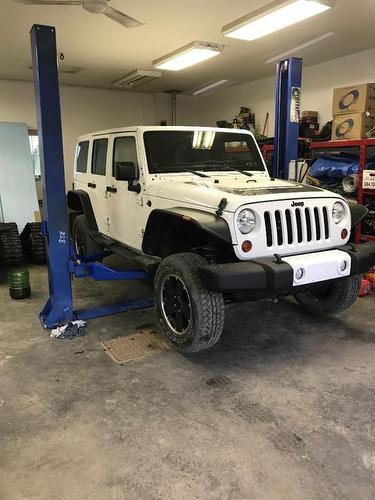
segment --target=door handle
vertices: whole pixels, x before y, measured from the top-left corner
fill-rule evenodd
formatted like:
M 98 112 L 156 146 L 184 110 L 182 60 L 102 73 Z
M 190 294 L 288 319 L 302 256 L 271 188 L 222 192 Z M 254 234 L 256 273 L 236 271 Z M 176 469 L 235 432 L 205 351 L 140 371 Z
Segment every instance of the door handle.
M 88 187 L 96 189 L 94 188 L 96 188 L 96 184 L 94 183 L 89 182 L 87 185 L 88 185 Z
M 117 188 L 109 186 L 107 186 L 106 189 L 107 192 L 115 193 L 117 192 Z

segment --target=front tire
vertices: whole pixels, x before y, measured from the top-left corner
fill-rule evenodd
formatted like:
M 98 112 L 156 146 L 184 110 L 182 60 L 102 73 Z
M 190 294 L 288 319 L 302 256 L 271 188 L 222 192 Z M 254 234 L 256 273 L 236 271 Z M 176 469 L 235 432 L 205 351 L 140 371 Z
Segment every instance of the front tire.
M 361 286 L 361 275 L 356 275 L 346 278 L 342 278 L 332 283 L 325 285 L 319 285 L 308 291 L 296 294 L 296 298 L 300 305 L 310 313 L 316 315 L 328 315 L 343 312 L 352 306 L 358 297 Z
M 219 339 L 223 330 L 225 313 L 224 308 L 224 302 L 222 294 L 208 290 L 204 285 L 200 277 L 199 268 L 207 264 L 206 260 L 201 256 L 191 253 L 181 253 L 166 257 L 159 266 L 154 281 L 154 292 L 157 315 L 162 329 L 172 343 L 184 352 L 195 352 L 202 351 L 213 346 Z

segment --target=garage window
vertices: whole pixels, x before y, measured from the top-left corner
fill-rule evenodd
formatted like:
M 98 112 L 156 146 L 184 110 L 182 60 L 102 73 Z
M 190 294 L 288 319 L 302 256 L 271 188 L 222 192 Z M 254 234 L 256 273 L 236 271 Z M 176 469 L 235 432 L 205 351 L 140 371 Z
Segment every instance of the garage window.
M 113 166 L 112 172 L 114 177 L 114 167 L 117 162 L 133 162 L 137 167 L 137 159 L 136 142 L 135 137 L 131 136 L 126 137 L 119 137 L 115 139 L 114 143 Z
M 89 141 L 83 141 L 78 144 L 76 152 L 76 171 L 82 173 L 86 173 L 87 171 L 88 150 L 89 148 Z
M 105 175 L 106 171 L 106 163 L 108 144 L 108 139 L 98 139 L 93 142 L 92 166 L 92 173 L 99 175 Z
M 39 140 L 37 131 L 33 131 L 29 130 L 29 141 L 32 160 L 33 165 L 34 175 L 36 178 L 40 178 L 41 176 L 40 157 Z

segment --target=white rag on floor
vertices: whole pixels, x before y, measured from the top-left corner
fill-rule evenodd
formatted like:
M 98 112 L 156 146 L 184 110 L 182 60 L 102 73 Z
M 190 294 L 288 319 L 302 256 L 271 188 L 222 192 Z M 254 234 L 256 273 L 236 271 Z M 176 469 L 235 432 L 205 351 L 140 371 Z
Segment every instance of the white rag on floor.
M 80 320 L 76 320 L 70 322 L 65 325 L 56 328 L 51 330 L 50 337 L 54 338 L 58 338 L 63 335 L 67 327 L 72 324 L 78 327 L 78 329 L 85 327 L 86 323 L 85 321 Z

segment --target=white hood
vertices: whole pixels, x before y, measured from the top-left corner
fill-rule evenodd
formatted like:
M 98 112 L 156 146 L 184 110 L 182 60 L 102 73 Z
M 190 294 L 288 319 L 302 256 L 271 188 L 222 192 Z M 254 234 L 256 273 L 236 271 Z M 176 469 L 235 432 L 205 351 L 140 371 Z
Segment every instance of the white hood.
M 222 198 L 227 198 L 227 205 L 225 211 L 235 212 L 241 205 L 270 200 L 274 201 L 293 198 L 322 198 L 332 196 L 331 192 L 303 184 L 276 179 L 272 181 L 266 173 L 255 174 L 252 178 L 235 172 L 217 174 L 209 172 L 210 178 L 199 177 L 193 174 L 161 175 L 155 176 L 154 182 L 150 183 L 149 196 L 176 201 L 176 206 L 185 204 L 217 210 L 218 205 Z

